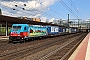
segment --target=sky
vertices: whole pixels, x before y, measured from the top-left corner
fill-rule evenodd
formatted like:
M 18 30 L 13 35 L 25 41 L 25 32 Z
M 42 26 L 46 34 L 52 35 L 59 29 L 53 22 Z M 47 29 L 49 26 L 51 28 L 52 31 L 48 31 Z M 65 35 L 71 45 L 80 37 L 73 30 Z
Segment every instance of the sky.
M 32 18 L 41 18 L 41 19 L 43 22 L 47 20 L 51 21 L 56 20 L 61 20 L 59 19 L 66 20 L 68 19 L 68 13 L 69 15 L 69 19 L 77 19 L 75 20 L 79 19 L 86 20 L 90 18 L 90 0 L 82 0 L 84 1 L 80 0 L 0 0 L 0 7 L 2 11 L 2 14 L 7 16 L 18 17 L 23 17 L 21 16 Z

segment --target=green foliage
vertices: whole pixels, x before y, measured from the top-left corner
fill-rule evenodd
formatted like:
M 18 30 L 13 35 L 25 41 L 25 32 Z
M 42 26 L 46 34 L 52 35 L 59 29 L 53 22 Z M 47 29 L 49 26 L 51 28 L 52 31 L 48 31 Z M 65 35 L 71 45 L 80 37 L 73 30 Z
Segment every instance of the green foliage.
M 0 27 L 0 31 L 1 33 L 5 33 L 6 31 L 6 27 Z M 8 27 L 8 34 L 10 31 L 10 27 Z

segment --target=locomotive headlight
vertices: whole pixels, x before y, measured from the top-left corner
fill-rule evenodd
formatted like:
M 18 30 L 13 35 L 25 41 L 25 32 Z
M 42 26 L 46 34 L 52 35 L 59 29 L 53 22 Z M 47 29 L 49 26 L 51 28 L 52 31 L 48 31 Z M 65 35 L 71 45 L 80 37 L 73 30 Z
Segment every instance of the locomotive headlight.
M 20 36 L 19 34 L 18 36 Z
M 11 34 L 13 33 L 12 31 Z
M 23 37 L 22 39 L 24 39 Z

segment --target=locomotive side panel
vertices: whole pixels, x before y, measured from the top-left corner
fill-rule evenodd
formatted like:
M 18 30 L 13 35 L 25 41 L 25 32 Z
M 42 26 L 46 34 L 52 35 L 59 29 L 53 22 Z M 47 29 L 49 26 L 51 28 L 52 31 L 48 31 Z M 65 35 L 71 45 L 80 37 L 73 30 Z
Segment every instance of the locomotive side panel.
M 47 31 L 46 27 L 34 26 L 30 26 L 28 30 L 29 31 L 28 34 L 29 32 L 29 37 L 34 37 L 41 36 L 45 36 Z

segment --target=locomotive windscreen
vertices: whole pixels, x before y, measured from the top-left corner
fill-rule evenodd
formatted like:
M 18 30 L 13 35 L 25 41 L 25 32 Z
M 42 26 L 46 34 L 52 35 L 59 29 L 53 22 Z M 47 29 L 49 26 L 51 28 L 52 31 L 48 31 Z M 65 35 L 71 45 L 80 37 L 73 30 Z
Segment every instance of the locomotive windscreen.
M 17 29 L 17 30 L 22 28 L 20 27 L 22 26 L 13 26 L 13 29 Z

